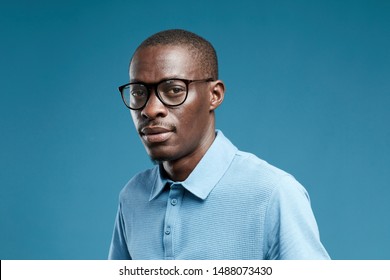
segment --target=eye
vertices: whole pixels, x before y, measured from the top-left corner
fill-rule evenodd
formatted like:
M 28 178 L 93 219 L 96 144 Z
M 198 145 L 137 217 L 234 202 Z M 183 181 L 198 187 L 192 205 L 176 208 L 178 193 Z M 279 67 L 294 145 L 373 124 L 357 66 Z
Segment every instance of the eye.
M 169 95 L 176 95 L 180 94 L 185 93 L 185 88 L 184 88 L 181 86 L 175 85 L 170 86 L 172 87 L 167 88 L 167 91 L 165 93 Z
M 131 96 L 135 98 L 141 98 L 146 95 L 145 91 L 141 90 L 133 90 L 135 91 L 131 91 Z
M 145 98 L 143 97 L 147 96 L 147 89 L 141 84 L 134 84 L 129 87 L 129 93 L 131 98 L 137 98 L 135 99 Z
M 169 98 L 174 98 L 180 96 L 185 95 L 186 91 L 186 84 L 179 80 L 169 80 L 160 85 L 159 90 L 162 94 Z

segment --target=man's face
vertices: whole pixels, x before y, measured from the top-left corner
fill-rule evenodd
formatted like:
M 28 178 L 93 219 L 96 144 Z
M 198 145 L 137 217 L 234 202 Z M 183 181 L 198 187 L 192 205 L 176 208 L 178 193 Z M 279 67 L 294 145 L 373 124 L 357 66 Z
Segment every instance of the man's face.
M 199 83 L 192 83 L 188 85 L 188 96 L 184 104 L 177 107 L 168 107 L 161 103 L 153 90 L 150 94 L 150 97 L 145 107 L 141 110 L 132 110 L 131 113 L 134 123 L 148 154 L 153 160 L 160 161 L 175 161 L 192 155 L 202 150 L 203 146 L 214 134 L 214 121 L 210 107 L 210 84 L 201 82 Z M 132 60 L 129 71 L 131 82 L 155 83 L 165 79 L 178 78 L 192 80 L 209 78 L 203 72 L 192 56 L 190 51 L 184 46 L 158 45 L 156 46 L 147 47 L 137 51 Z

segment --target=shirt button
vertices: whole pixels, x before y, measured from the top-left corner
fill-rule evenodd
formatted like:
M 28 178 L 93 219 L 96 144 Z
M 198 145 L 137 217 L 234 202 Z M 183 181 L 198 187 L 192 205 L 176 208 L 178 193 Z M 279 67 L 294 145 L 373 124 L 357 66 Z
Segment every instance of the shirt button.
M 172 199 L 171 201 L 171 205 L 175 206 L 177 203 L 178 202 L 177 199 Z
M 170 230 L 168 228 L 165 232 L 166 235 L 169 235 L 170 234 Z

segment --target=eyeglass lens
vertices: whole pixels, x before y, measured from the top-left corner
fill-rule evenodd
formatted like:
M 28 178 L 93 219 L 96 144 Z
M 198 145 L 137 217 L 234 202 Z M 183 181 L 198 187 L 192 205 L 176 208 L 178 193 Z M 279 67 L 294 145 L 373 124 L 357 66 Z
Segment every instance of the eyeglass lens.
M 168 80 L 160 83 L 156 86 L 154 90 L 157 89 L 156 93 L 161 101 L 166 105 L 173 106 L 181 104 L 186 99 L 187 91 L 187 87 L 186 83 L 180 80 Z M 134 83 L 127 86 L 123 89 L 123 98 L 125 102 L 130 108 L 134 109 L 138 109 L 143 107 L 146 103 L 149 97 L 151 88 L 150 88 L 143 84 L 139 83 Z

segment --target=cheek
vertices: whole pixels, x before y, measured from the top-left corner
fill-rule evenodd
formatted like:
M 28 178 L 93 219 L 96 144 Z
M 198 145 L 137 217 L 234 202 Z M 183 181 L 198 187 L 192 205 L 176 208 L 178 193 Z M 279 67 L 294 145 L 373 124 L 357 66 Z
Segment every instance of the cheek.
M 209 119 L 209 107 L 206 100 L 198 98 L 194 98 L 186 101 L 190 101 L 182 107 L 180 109 L 175 116 L 177 120 L 180 125 L 181 129 L 185 130 L 187 134 L 191 134 L 193 135 L 203 130 L 204 127 L 208 125 Z
M 129 110 L 131 111 L 130 114 L 133 122 L 136 129 L 138 129 L 138 125 L 140 121 L 140 115 L 137 111 Z

